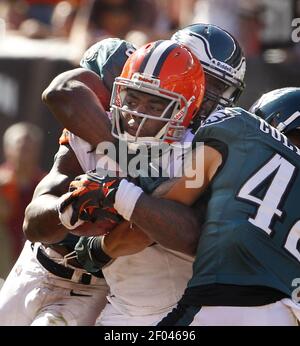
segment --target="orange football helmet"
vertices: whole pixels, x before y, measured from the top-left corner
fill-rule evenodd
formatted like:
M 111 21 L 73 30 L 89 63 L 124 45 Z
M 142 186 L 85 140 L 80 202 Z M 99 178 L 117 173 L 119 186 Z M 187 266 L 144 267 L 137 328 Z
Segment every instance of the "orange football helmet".
M 170 143 L 181 140 L 187 128 L 198 111 L 202 101 L 205 89 L 205 79 L 203 70 L 201 65 L 197 58 L 187 49 L 183 46 L 171 40 L 161 40 L 144 45 L 132 54 L 125 64 L 120 77 L 116 78 L 113 89 L 111 101 L 112 121 L 112 134 L 116 137 L 131 142 L 135 142 L 147 144 L 156 142 L 165 141 Z M 168 104 L 160 116 L 154 116 L 150 114 L 146 114 L 131 110 L 129 105 L 125 105 L 124 100 L 128 89 L 132 89 L 141 92 L 161 97 L 168 100 Z M 158 133 L 153 137 L 139 137 L 140 130 L 147 119 L 151 119 L 158 120 L 164 123 Z M 141 117 L 138 127 L 134 137 L 124 130 L 124 121 L 126 121 L 124 115 L 129 113 L 132 117 Z

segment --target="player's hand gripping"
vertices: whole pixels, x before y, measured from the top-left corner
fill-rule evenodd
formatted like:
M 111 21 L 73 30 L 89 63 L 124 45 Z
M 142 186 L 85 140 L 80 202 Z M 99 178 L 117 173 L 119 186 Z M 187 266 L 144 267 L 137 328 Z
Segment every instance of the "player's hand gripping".
M 108 219 L 116 223 L 120 222 L 122 218 L 113 207 L 115 200 L 115 195 L 121 179 L 116 177 L 113 178 L 108 176 L 102 177 L 93 172 L 89 172 L 76 177 L 70 184 L 69 189 L 70 193 L 66 195 L 66 198 L 61 201 L 58 207 L 60 213 L 62 214 L 68 206 L 72 206 L 72 214 L 70 219 L 70 223 L 73 227 L 78 220 L 90 221 L 94 222 L 98 220 Z

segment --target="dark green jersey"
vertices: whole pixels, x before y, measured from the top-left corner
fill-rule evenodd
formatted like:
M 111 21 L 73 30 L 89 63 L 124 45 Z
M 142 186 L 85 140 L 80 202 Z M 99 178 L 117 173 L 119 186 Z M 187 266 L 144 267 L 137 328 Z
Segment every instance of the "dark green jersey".
M 187 287 L 193 287 L 210 284 L 223 284 L 270 287 L 290 295 L 294 289 L 293 280 L 300 277 L 300 149 L 291 144 L 286 137 L 261 119 L 239 108 L 233 108 L 218 112 L 210 116 L 201 128 L 196 133 L 194 147 L 197 142 L 202 142 L 217 149 L 222 154 L 223 163 L 210 185 L 210 197 L 207 208 L 206 220 L 202 229 L 194 265 L 194 274 Z

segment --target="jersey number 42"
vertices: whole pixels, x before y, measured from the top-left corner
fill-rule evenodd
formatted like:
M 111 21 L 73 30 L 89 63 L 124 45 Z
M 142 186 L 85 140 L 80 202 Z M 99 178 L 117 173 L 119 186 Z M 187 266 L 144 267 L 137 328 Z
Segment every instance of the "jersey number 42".
M 276 216 L 281 219 L 283 212 L 278 208 L 283 207 L 284 202 L 287 197 L 294 179 L 296 167 L 277 153 L 272 158 L 259 169 L 254 175 L 250 177 L 240 190 L 237 196 L 239 198 L 247 201 L 258 206 L 256 213 L 254 216 L 248 218 L 248 222 L 266 232 L 270 237 L 273 231 L 271 228 Z M 298 243 L 300 239 L 300 220 L 297 220 L 288 232 L 288 234 L 284 246 L 284 248 L 300 262 L 300 253 L 297 248 Z M 272 179 L 262 198 L 257 197 L 254 195 L 269 179 Z

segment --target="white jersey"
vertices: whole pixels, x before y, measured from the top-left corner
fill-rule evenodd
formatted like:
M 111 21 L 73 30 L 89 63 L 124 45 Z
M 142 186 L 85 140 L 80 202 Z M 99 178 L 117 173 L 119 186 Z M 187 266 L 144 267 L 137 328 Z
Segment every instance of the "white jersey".
M 114 307 L 122 313 L 135 316 L 136 315 L 160 314 L 168 310 L 179 301 L 192 274 L 192 268 L 193 258 L 184 254 L 166 249 L 159 245 L 155 244 L 138 253 L 128 256 L 122 256 L 103 268 L 103 273 L 110 288 L 110 294 L 107 298 Z
M 120 257 L 111 262 L 103 268 L 103 273 L 110 288 L 110 293 L 108 297 L 109 302 L 113 305 L 116 310 L 130 316 L 141 316 L 153 314 L 158 314 L 169 311 L 171 307 L 175 305 L 181 297 L 192 274 L 192 268 L 193 258 L 179 252 L 169 250 L 157 244 L 155 244 L 138 253 L 132 255 Z M 100 159 L 96 152 L 91 150 L 91 146 L 86 142 L 77 136 L 70 134 L 69 143 L 84 171 L 94 170 Z M 180 166 L 182 161 L 181 155 L 173 158 L 173 167 Z M 187 131 L 184 141 L 191 143 L 194 136 L 190 131 Z

